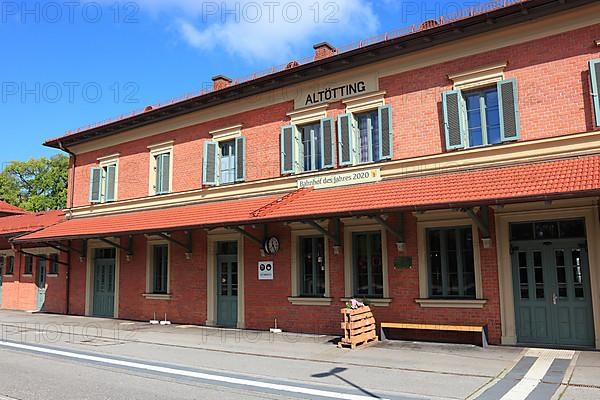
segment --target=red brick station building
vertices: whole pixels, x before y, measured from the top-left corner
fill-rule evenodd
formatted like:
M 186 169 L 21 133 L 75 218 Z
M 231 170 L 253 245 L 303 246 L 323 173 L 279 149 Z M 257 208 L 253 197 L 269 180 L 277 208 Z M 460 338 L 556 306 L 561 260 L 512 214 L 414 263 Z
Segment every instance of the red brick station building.
M 349 298 L 367 299 L 378 321 L 429 324 L 487 325 L 490 343 L 600 348 L 600 2 L 585 0 L 514 0 L 493 2 L 343 47 L 317 44 L 314 55 L 237 81 L 217 75 L 210 90 L 73 132 L 44 143 L 70 154 L 68 205 L 64 213 L 30 214 L 9 207 L 0 219 L 0 252 L 3 308 L 145 321 L 157 316 L 178 323 L 266 330 L 277 322 L 283 331 L 340 334 L 340 309 Z

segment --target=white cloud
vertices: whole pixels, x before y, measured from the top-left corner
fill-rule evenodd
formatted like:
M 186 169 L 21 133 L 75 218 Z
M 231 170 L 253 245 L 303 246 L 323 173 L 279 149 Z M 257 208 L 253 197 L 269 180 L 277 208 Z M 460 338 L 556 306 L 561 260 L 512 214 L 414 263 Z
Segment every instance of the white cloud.
M 241 57 L 248 61 L 260 61 L 264 60 L 285 62 L 302 55 L 308 55 L 312 44 L 329 38 L 336 45 L 346 44 L 347 40 L 355 40 L 374 34 L 380 26 L 371 3 L 363 0 L 343 0 L 331 1 L 327 0 L 237 1 L 228 0 L 211 2 L 190 0 L 147 0 L 140 4 L 141 10 L 168 15 L 174 18 L 175 25 L 183 40 L 191 46 L 204 50 L 224 50 L 231 55 Z

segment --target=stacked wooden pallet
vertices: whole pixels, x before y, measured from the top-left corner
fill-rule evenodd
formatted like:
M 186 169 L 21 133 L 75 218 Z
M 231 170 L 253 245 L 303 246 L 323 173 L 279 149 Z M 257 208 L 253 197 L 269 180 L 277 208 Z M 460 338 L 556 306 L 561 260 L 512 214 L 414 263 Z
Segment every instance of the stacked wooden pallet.
M 346 308 L 341 310 L 343 321 L 340 326 L 344 331 L 344 335 L 338 345 L 338 347 L 349 347 L 353 349 L 360 348 L 376 343 L 378 339 L 376 332 L 376 322 L 369 306 L 365 306 L 355 309 Z

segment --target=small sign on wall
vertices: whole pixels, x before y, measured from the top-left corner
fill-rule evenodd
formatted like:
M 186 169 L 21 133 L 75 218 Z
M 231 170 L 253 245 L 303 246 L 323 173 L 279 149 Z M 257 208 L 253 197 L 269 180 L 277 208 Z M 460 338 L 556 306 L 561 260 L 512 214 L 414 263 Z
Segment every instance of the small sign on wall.
M 274 267 L 274 262 L 272 261 L 259 261 L 258 266 L 258 276 L 259 280 L 272 280 L 274 279 L 274 275 L 273 271 Z

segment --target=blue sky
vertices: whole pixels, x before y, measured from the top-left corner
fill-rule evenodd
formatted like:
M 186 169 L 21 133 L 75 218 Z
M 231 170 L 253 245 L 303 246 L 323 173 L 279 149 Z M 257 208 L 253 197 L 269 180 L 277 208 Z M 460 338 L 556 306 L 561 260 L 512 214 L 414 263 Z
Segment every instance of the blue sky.
M 108 0 L 84 1 L 0 1 L 0 134 L 4 143 L 0 163 L 56 153 L 40 145 L 44 140 L 62 135 L 65 131 L 112 117 L 200 89 L 210 84 L 212 75 L 223 74 L 234 78 L 312 54 L 312 45 L 323 40 L 338 46 L 401 27 L 472 5 L 479 1 L 310 0 L 252 1 L 147 0 L 135 2 Z

